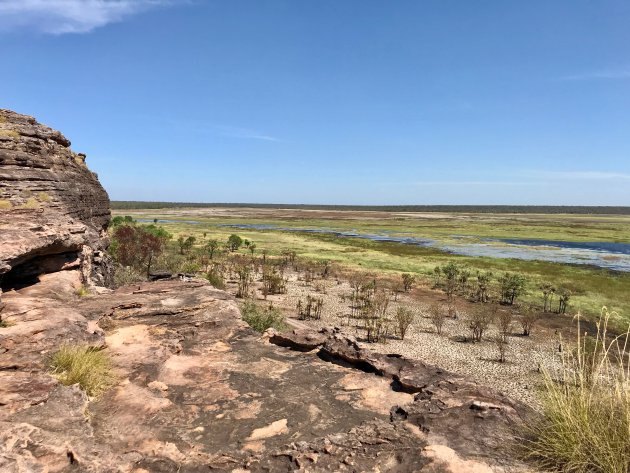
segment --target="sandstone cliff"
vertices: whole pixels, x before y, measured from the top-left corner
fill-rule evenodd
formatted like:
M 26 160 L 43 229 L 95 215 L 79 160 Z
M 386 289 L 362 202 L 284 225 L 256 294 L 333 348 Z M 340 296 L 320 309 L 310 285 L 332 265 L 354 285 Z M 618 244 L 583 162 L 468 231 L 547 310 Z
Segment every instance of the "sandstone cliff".
M 107 247 L 106 229 L 110 218 L 109 199 L 94 173 L 87 168 L 84 155 L 75 153 L 70 149 L 70 141 L 59 132 L 39 123 L 31 117 L 0 109 L 0 283 L 4 288 L 22 284 L 41 274 L 76 267 L 83 272 L 83 284 L 111 285 L 111 269 L 105 251 Z

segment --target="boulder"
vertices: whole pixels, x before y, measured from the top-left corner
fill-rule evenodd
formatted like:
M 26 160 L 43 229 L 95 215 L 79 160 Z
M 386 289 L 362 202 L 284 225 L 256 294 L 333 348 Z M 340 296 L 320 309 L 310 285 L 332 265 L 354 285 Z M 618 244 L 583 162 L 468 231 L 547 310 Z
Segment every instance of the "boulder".
M 110 259 L 106 252 L 109 243 L 106 232 L 110 219 L 109 198 L 94 173 L 87 168 L 84 155 L 73 152 L 70 148 L 70 141 L 59 132 L 37 122 L 34 118 L 0 108 L 0 281 L 4 290 L 34 282 L 39 275 L 71 268 L 79 268 L 82 274 L 83 283 L 109 287 L 113 283 Z

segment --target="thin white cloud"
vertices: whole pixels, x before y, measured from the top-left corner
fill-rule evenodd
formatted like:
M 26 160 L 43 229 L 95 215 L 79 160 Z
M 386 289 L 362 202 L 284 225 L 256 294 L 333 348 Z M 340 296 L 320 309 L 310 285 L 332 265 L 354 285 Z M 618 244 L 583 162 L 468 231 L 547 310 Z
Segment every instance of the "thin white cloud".
M 559 80 L 564 81 L 582 81 L 605 80 L 626 80 L 630 79 L 630 68 L 615 70 L 604 70 L 588 72 L 560 77 Z
M 232 127 L 220 126 L 221 127 L 216 127 L 222 135 L 229 137 L 243 139 L 247 139 L 267 141 L 274 142 L 280 142 L 281 140 L 277 138 L 261 132 L 254 130 L 249 129 Z
M 85 33 L 114 22 L 119 22 L 131 16 L 156 7 L 187 2 L 171 0 L 0 0 L 0 31 L 27 29 L 48 34 Z
M 529 174 L 537 177 L 545 179 L 583 180 L 624 180 L 622 181 L 630 180 L 630 174 L 617 172 L 597 171 L 535 171 Z

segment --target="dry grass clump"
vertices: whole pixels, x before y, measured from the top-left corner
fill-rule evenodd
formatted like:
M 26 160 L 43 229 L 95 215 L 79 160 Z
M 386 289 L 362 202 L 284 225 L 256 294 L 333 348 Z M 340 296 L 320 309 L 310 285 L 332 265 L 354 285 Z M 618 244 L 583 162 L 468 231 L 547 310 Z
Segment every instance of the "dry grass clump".
M 97 396 L 101 394 L 112 385 L 113 377 L 110 360 L 108 356 L 100 349 L 96 347 L 85 345 L 63 345 L 57 352 L 52 355 L 50 363 L 50 368 L 52 372 L 59 380 L 63 384 L 67 386 L 77 384 L 90 396 Z
M 9 209 L 13 207 L 13 206 L 9 200 L 1 199 L 0 200 L 0 209 Z
M 531 428 L 532 440 L 526 443 L 527 456 L 545 469 L 570 472 L 629 473 L 630 466 L 630 326 L 626 333 L 611 339 L 607 334 L 608 319 L 618 316 L 604 307 L 597 326 L 597 335 L 591 336 L 580 334 L 579 315 L 577 343 L 574 350 L 565 350 L 561 368 L 556 372 L 544 371 L 544 417 Z

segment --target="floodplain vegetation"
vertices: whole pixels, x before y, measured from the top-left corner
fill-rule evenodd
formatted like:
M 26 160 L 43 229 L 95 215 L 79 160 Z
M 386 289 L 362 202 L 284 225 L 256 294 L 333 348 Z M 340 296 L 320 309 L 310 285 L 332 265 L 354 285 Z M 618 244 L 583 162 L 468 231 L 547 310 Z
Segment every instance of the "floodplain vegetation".
M 255 242 L 250 231 L 246 237 L 232 232 L 217 237 L 217 231 L 186 227 L 183 233 L 154 223 L 140 224 L 130 217 L 117 216 L 112 223 L 112 252 L 118 267 L 116 281 L 120 284 L 147 279 L 160 272 L 167 272 L 185 277 L 205 277 L 213 286 L 231 291 L 241 303 L 243 319 L 256 331 L 263 332 L 269 328 L 283 330 L 291 324 L 287 317 L 317 325 L 330 312 L 328 290 L 335 287 L 348 287 L 347 292 L 336 292 L 344 313 L 335 315 L 363 341 L 376 346 L 396 340 L 403 344 L 421 320 L 429 321 L 435 337 L 444 337 L 445 327 L 459 327 L 458 340 L 467 344 L 492 347 L 496 366 L 510 365 L 510 348 L 515 337 L 532 338 L 541 325 L 556 326 L 560 336 L 570 324 L 576 287 L 568 280 L 547 273 L 548 279 L 533 276 L 517 266 L 498 271 L 496 266 L 469 265 L 470 259 L 449 256 L 425 271 L 396 271 L 391 266 L 376 272 L 373 265 L 350 265 L 347 261 L 326 258 L 328 252 L 308 253 L 301 246 L 280 248 L 266 240 Z M 630 467 L 630 390 L 628 333 L 618 329 L 625 319 L 619 314 L 605 310 L 599 320 L 587 330 L 579 325 L 569 331 L 577 335 L 577 342 L 558 340 L 559 363 L 539 367 L 542 388 L 539 394 L 541 417 L 524 432 L 525 457 L 542 469 L 556 471 L 628 472 Z M 291 307 L 279 306 L 295 283 L 304 289 Z M 418 290 L 431 299 L 430 303 L 421 306 L 412 302 Z M 354 258 L 359 249 L 341 238 L 339 244 Z M 406 257 L 417 259 L 418 254 L 413 252 Z M 359 246 L 376 243 L 360 241 Z M 313 241 L 309 234 L 304 241 Z

